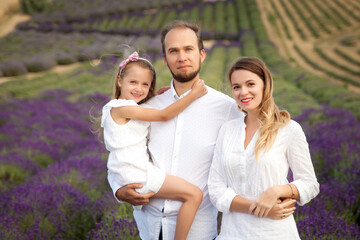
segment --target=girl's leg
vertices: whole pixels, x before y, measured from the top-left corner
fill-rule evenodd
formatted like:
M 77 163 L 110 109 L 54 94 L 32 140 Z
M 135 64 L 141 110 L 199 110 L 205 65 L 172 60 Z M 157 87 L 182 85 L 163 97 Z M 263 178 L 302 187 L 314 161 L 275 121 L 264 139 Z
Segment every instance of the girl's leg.
M 160 189 L 153 197 L 160 198 L 182 201 L 183 203 L 178 213 L 177 220 L 175 235 L 175 240 L 185 240 L 187 236 L 193 221 L 198 208 L 200 205 L 203 197 L 202 192 L 199 188 L 192 184 L 178 177 L 170 175 L 166 175 L 164 183 Z

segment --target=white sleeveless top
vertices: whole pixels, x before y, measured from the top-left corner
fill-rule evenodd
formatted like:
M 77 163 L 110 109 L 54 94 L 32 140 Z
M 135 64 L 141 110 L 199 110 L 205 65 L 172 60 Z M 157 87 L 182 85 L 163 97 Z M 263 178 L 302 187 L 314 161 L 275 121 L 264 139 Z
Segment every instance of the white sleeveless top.
M 112 107 L 135 106 L 139 106 L 134 100 L 113 99 L 104 106 L 102 110 L 102 114 L 101 125 L 104 129 L 104 140 L 106 148 L 110 153 L 109 155 L 107 164 L 108 170 L 116 174 L 118 183 L 121 186 L 131 183 L 141 183 L 145 186 L 138 192 L 149 192 L 151 191 L 155 193 L 159 190 L 165 178 L 165 174 L 153 165 L 149 160 L 149 156 L 147 148 L 147 139 L 150 123 L 145 121 L 131 120 L 122 125 L 116 123 L 111 116 L 110 111 Z

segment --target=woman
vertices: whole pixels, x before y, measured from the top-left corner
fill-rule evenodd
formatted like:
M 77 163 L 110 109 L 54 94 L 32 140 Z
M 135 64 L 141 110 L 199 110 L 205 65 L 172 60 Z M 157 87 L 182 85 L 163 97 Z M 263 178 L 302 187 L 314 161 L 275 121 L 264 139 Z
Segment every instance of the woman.
M 221 229 L 218 239 L 300 239 L 292 212 L 296 209 L 293 205 L 295 201 L 300 205 L 306 204 L 319 193 L 319 185 L 317 181 L 312 163 L 306 138 L 300 125 L 291 119 L 288 112 L 279 110 L 273 99 L 273 80 L 271 74 L 262 61 L 256 58 L 242 58 L 233 64 L 228 73 L 233 95 L 239 107 L 244 113 L 242 117 L 225 123 L 220 130 L 209 177 L 209 192 L 212 203 L 223 213 Z M 290 184 L 287 179 L 289 167 L 293 171 L 294 180 Z

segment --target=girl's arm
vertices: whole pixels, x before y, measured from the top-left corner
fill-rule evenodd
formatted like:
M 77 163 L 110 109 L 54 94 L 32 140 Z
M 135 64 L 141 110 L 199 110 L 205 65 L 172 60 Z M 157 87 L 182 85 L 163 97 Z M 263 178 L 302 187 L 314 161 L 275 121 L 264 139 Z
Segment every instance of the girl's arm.
M 144 121 L 167 121 L 178 115 L 180 113 L 193 102 L 193 101 L 207 93 L 207 89 L 205 85 L 203 80 L 198 80 L 193 86 L 191 92 L 181 99 L 172 104 L 166 108 L 161 110 L 155 109 L 144 108 L 137 106 L 129 106 L 114 108 L 112 108 L 111 112 L 112 116 L 115 120 L 119 118 L 123 118 L 139 120 Z

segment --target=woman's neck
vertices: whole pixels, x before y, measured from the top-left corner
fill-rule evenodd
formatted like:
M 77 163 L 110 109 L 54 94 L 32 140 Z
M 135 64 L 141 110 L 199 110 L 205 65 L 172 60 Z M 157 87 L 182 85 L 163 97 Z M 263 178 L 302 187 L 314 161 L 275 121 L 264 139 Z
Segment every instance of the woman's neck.
M 245 118 L 245 124 L 250 127 L 254 128 L 258 128 L 259 126 L 259 115 L 258 111 L 257 113 L 250 113 L 248 112 Z

